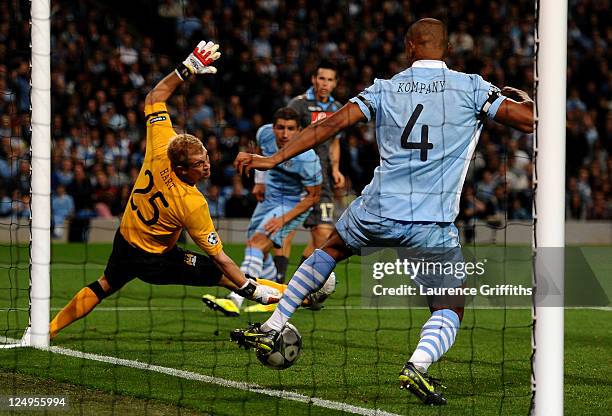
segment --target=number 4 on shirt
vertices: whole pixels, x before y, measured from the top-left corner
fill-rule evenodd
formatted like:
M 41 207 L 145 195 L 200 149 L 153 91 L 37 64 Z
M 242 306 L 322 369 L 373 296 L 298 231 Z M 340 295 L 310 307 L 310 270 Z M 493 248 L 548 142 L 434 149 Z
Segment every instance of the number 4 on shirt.
M 424 108 L 423 104 L 418 104 L 407 123 L 403 131 L 401 138 L 401 144 L 402 148 L 414 150 L 420 150 L 420 161 L 427 161 L 428 151 L 433 148 L 433 144 L 428 142 L 428 125 L 423 125 L 421 129 L 421 142 L 409 142 L 408 139 L 411 132 L 417 120 Z

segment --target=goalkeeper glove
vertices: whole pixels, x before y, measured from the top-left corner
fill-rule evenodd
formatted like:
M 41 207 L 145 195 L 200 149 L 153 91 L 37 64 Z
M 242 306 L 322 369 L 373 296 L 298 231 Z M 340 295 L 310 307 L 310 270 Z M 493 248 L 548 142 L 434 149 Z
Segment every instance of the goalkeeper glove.
M 182 63 L 176 70 L 178 76 L 183 80 L 187 79 L 191 74 L 213 74 L 217 72 L 217 68 L 210 65 L 220 57 L 221 53 L 217 51 L 219 49 L 219 45 L 212 42 L 200 41 L 196 48 L 193 51 Z
M 246 298 L 247 299 L 252 300 L 265 305 L 275 303 L 279 301 L 283 294 L 277 289 L 272 287 L 258 284 L 249 279 L 248 279 L 244 286 L 238 289 L 236 293 Z

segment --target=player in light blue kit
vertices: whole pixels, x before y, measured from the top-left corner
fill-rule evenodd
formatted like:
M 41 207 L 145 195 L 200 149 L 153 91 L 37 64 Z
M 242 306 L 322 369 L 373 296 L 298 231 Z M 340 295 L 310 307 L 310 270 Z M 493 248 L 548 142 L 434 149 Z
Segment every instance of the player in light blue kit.
M 273 247 L 280 248 L 288 234 L 299 226 L 309 214 L 314 204 L 318 203 L 322 180 L 321 164 L 314 150 L 308 150 L 282 163 L 266 172 L 265 181 L 266 188 L 265 199 L 257 204 L 247 231 L 247 245 L 241 268 L 246 277 L 266 279 L 274 281 L 277 277 L 276 269 L 270 252 Z M 273 123 L 261 126 L 256 135 L 257 144 L 264 156 L 271 156 L 288 144 L 300 130 L 299 114 L 287 106 L 276 111 L 273 117 Z M 229 299 L 217 298 L 211 295 L 204 295 L 202 300 L 209 307 L 230 316 L 238 316 L 244 297 L 231 293 Z
M 371 182 L 338 220 L 335 231 L 321 249 L 317 249 L 297 270 L 273 315 L 263 324 L 232 332 L 232 339 L 243 346 L 266 350 L 273 348 L 280 331 L 306 296 L 321 287 L 338 262 L 360 252 L 365 247 L 401 247 L 446 254 L 449 261 L 462 261 L 457 229 L 453 223 L 459 211 L 459 200 L 468 167 L 486 117 L 528 133 L 533 131 L 533 103 L 526 93 L 509 87 L 500 90 L 476 75 L 448 70 L 443 60 L 448 48 L 447 32 L 443 23 L 435 19 L 422 19 L 411 26 L 406 37 L 406 51 L 413 65 L 388 80 L 379 79 L 332 116 L 303 130 L 293 142 L 270 157 L 240 153 L 235 162 L 239 172 L 253 168 L 266 170 L 324 141 L 357 122 L 375 120 L 377 139 L 381 157 Z M 432 316 L 423 326 L 419 343 L 400 373 L 400 387 L 406 388 L 427 404 L 442 405 L 447 400 L 435 389 L 434 380 L 426 374 L 429 366 L 440 358 L 453 344 L 463 315 L 464 298 L 429 297 L 429 303 Z M 459 287 L 463 282 L 451 276 L 418 276 L 414 282 L 425 287 Z

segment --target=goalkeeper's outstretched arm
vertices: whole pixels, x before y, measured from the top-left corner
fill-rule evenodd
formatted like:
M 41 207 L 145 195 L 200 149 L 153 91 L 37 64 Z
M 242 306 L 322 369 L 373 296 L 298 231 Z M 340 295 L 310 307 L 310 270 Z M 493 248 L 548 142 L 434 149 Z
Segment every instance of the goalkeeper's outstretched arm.
M 145 105 L 151 105 L 155 103 L 164 102 L 169 98 L 176 89 L 183 81 L 177 74 L 176 71 L 174 71 L 168 75 L 160 81 L 158 83 L 147 95 L 145 99 Z
M 218 51 L 219 45 L 209 41 L 201 41 L 192 52 L 174 71 L 159 82 L 147 95 L 145 101 L 145 105 L 150 105 L 159 102 L 165 102 L 182 82 L 195 74 L 215 74 L 217 71 L 216 67 L 210 65 L 220 57 L 221 53 Z

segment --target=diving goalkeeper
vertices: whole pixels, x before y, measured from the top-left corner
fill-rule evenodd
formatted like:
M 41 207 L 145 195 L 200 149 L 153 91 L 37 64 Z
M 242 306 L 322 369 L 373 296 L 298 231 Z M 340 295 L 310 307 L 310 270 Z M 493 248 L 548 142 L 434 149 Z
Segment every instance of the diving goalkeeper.
M 211 64 L 220 57 L 219 45 L 202 41 L 178 68 L 159 82 L 146 96 L 145 111 L 147 131 L 145 159 L 114 239 L 113 248 L 104 273 L 98 280 L 81 289 L 50 323 L 50 337 L 54 338 L 62 329 L 91 312 L 101 301 L 121 288 L 136 277 L 147 283 L 160 285 L 223 286 L 249 299 L 265 304 L 277 302 L 281 295 L 278 289 L 262 285 L 245 277 L 233 260 L 224 253 L 222 243 L 213 224 L 206 199 L 196 187 L 198 182 L 211 176 L 208 153 L 199 138 L 189 134 L 177 134 L 173 128 L 166 102 L 178 86 L 195 75 L 214 74 L 218 71 Z M 206 255 L 182 249 L 176 244 L 183 227 Z

